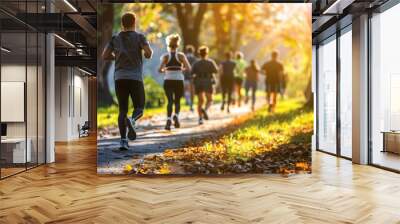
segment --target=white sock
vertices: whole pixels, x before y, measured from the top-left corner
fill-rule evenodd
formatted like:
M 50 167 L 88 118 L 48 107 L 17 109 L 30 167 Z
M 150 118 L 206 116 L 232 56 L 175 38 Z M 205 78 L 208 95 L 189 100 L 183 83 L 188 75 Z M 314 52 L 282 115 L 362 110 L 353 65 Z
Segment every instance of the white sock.
M 171 120 L 171 117 L 167 117 L 167 120 Z

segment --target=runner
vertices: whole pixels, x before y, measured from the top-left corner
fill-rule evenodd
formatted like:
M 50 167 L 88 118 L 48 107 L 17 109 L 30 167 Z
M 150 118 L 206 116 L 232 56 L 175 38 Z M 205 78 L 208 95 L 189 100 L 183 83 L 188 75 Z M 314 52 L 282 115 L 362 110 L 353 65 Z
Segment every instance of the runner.
M 167 107 L 167 120 L 165 128 L 167 130 L 171 130 L 172 121 L 171 118 L 173 110 L 173 105 L 175 105 L 175 113 L 173 117 L 175 129 L 180 127 L 179 117 L 180 107 L 180 103 L 181 99 L 184 94 L 184 79 L 183 70 L 190 70 L 190 65 L 186 57 L 183 53 L 177 51 L 180 42 L 180 38 L 178 34 L 172 34 L 167 37 L 166 40 L 169 52 L 162 56 L 160 65 L 159 70 L 160 73 L 165 73 L 164 80 L 164 87 L 165 93 L 167 97 L 168 102 Z
M 147 59 L 151 58 L 153 52 L 145 36 L 140 33 L 135 31 L 135 25 L 136 17 L 134 13 L 125 13 L 121 19 L 122 31 L 113 37 L 103 51 L 102 58 L 105 60 L 115 60 L 115 69 L 114 73 L 115 85 L 115 89 L 119 106 L 118 124 L 121 138 L 120 145 L 120 150 L 128 150 L 129 146 L 127 138 L 127 135 L 130 140 L 136 140 L 135 123 L 143 114 L 145 103 L 145 93 L 143 81 L 143 65 L 142 54 Z M 127 118 L 129 98 L 131 98 L 134 108 L 132 117 Z M 128 128 L 128 135 L 127 134 L 127 126 Z
M 249 97 L 249 90 L 251 90 L 252 98 L 251 107 L 254 112 L 255 107 L 256 95 L 258 79 L 258 75 L 260 71 L 259 67 L 256 61 L 254 59 L 252 60 L 251 60 L 250 64 L 245 70 L 246 75 L 245 86 L 245 104 L 247 104 Z
M 241 52 L 237 52 L 236 55 L 236 61 L 235 59 L 236 64 L 235 73 L 235 77 L 234 82 L 237 99 L 237 104 L 240 108 L 241 104 L 241 99 L 242 97 L 241 90 L 244 78 L 244 71 L 247 65 L 247 63 L 243 58 L 243 53 Z
M 278 52 L 274 51 L 271 55 L 271 60 L 267 62 L 262 66 L 262 71 L 263 69 L 265 76 L 266 74 L 266 83 L 267 101 L 269 105 L 269 110 L 270 112 L 274 112 L 275 110 L 277 98 L 277 94 L 279 93 L 282 76 L 284 69 L 282 64 L 277 60 L 278 58 Z
M 209 50 L 207 46 L 203 46 L 199 48 L 199 54 L 201 59 L 195 62 L 192 68 L 191 72 L 193 76 L 194 80 L 195 93 L 198 98 L 198 104 L 197 109 L 199 117 L 199 125 L 203 124 L 203 118 L 208 121 L 208 117 L 207 110 L 212 105 L 213 84 L 215 84 L 214 74 L 218 73 L 218 69 L 215 62 L 211 59 L 208 58 L 208 54 Z M 204 97 L 206 97 L 206 101 L 205 108 L 203 108 L 204 101 Z
M 195 96 L 194 89 L 192 76 L 190 70 L 186 70 L 185 72 L 184 70 L 185 82 L 185 96 L 186 104 L 189 105 L 191 111 L 194 112 L 193 108 L 194 94 Z M 193 46 L 191 45 L 187 45 L 186 48 L 186 57 L 191 66 L 198 60 L 196 56 L 194 54 L 195 50 Z
M 236 64 L 232 59 L 232 53 L 228 51 L 225 55 L 225 61 L 223 61 L 220 65 L 220 72 L 221 74 L 220 81 L 222 93 L 222 102 L 221 109 L 223 112 L 226 103 L 227 106 L 227 110 L 228 114 L 230 112 L 229 108 L 231 103 L 231 99 L 234 85 L 234 75 Z M 227 102 L 226 102 L 226 98 L 227 98 Z

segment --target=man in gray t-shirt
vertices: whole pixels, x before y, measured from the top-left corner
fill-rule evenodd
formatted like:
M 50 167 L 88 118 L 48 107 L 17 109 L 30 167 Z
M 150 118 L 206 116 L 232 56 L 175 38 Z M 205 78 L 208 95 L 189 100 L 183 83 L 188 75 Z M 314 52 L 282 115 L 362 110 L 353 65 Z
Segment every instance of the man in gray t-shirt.
M 139 119 L 143 114 L 145 103 L 145 94 L 143 80 L 143 64 L 142 55 L 146 58 L 151 58 L 152 54 L 152 50 L 144 35 L 135 31 L 135 24 L 136 16 L 132 13 L 126 13 L 121 17 L 122 31 L 113 37 L 104 49 L 102 56 L 103 60 L 115 60 L 115 69 L 114 73 L 115 85 L 115 89 L 119 106 L 118 124 L 121 137 L 120 150 L 128 150 L 129 147 L 127 137 L 131 140 L 136 139 L 135 125 L 135 121 Z M 131 118 L 127 117 L 129 101 L 129 97 L 133 101 L 134 110 Z
M 143 68 L 142 51 L 146 46 L 150 46 L 144 35 L 135 31 L 124 31 L 126 32 L 121 32 L 114 36 L 113 36 L 111 40 L 106 47 L 114 53 L 115 57 L 115 71 L 114 76 L 115 80 L 125 79 L 132 80 L 143 81 Z

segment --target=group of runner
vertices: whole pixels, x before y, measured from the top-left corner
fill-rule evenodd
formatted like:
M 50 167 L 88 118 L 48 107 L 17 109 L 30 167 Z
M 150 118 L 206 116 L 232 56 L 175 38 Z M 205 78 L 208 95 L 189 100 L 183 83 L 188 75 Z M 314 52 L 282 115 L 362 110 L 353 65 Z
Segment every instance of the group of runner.
M 277 60 L 278 52 L 272 52 L 271 59 L 260 68 L 254 59 L 247 63 L 241 52 L 236 52 L 235 56 L 230 52 L 225 53 L 225 59 L 217 66 L 216 62 L 209 58 L 209 47 L 201 46 L 197 51 L 197 55 L 193 46 L 186 46 L 185 52 L 179 52 L 180 37 L 177 33 L 166 37 L 168 52 L 161 57 L 158 71 L 164 75 L 164 89 L 167 100 L 167 118 L 165 129 L 170 131 L 172 125 L 176 128 L 181 127 L 179 118 L 181 97 L 185 97 L 187 103 L 193 112 L 194 95 L 197 97 L 197 111 L 200 125 L 209 118 L 207 111 L 212 104 L 214 86 L 217 82 L 215 78 L 218 74 L 222 95 L 222 102 L 221 109 L 229 111 L 232 104 L 241 105 L 242 98 L 241 91 L 244 81 L 245 93 L 245 104 L 249 99 L 249 92 L 251 92 L 251 106 L 254 111 L 259 74 L 263 72 L 266 76 L 267 101 L 269 105 L 269 111 L 274 112 L 276 105 L 276 99 L 278 92 L 282 90 L 283 65 Z M 121 137 L 120 149 L 125 150 L 129 149 L 128 140 L 136 140 L 135 123 L 143 114 L 145 103 L 145 91 L 143 81 L 143 56 L 148 59 L 152 58 L 153 52 L 149 43 L 144 35 L 135 31 L 136 16 L 132 13 L 125 13 L 121 19 L 122 31 L 113 37 L 103 51 L 102 58 L 106 60 L 115 60 L 115 69 L 114 74 L 116 94 L 119 106 L 118 124 Z M 132 116 L 127 117 L 129 100 L 133 102 L 134 109 Z M 235 93 L 236 97 L 231 96 Z

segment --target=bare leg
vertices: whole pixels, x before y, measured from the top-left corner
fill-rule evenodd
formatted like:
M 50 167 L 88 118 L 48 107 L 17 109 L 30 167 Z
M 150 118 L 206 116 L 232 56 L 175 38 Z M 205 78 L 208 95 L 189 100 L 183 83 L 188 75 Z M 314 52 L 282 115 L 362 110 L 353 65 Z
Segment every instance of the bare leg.
M 212 103 L 212 93 L 206 93 L 206 103 L 205 110 L 207 111 L 211 105 Z
M 276 102 L 277 94 L 276 92 L 272 92 L 271 95 L 271 112 L 275 112 Z
M 201 92 L 197 94 L 198 100 L 197 110 L 199 118 L 200 119 L 202 119 L 202 109 L 204 101 L 204 92 Z

